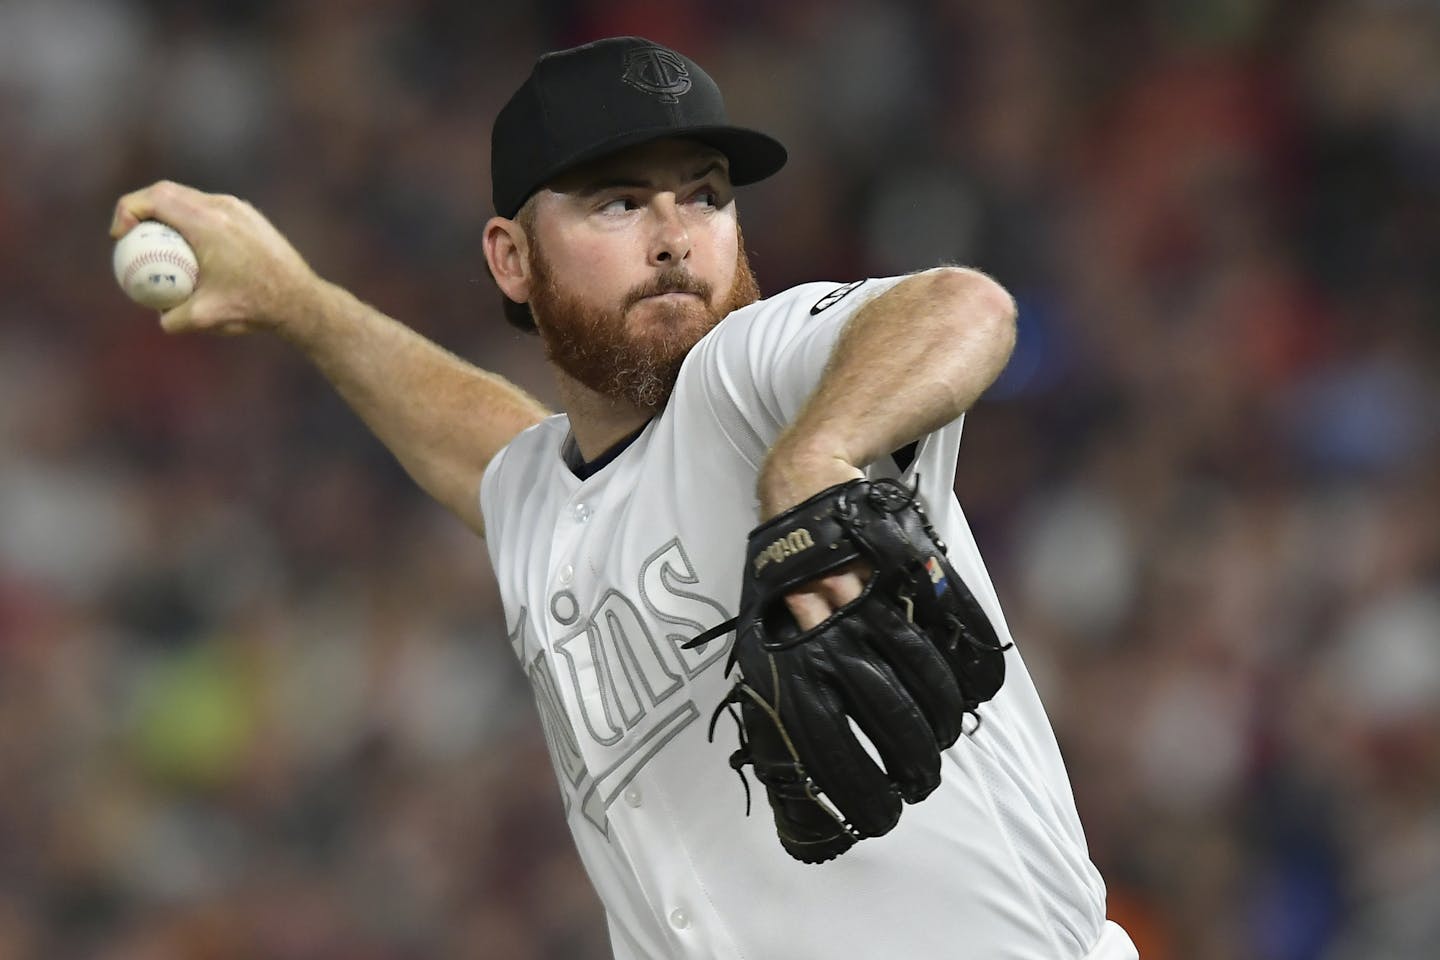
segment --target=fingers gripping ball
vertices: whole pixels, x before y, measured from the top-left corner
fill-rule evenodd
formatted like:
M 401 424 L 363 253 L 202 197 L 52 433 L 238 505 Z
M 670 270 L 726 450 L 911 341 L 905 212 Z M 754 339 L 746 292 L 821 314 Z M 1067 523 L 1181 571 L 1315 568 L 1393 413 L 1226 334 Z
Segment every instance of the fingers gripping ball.
M 117 282 L 130 298 L 141 305 L 163 311 L 179 306 L 191 295 L 197 282 L 199 269 L 196 255 L 182 235 L 171 227 L 158 221 L 147 220 L 134 227 L 116 243 L 113 258 L 113 268 Z

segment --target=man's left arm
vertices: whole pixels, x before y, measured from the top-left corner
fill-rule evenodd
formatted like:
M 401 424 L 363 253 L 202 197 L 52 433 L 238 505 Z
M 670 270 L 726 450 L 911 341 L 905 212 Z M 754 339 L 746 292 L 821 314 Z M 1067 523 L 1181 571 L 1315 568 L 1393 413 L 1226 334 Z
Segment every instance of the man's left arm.
M 1016 306 L 1004 288 L 979 271 L 946 267 L 911 276 L 862 306 L 843 329 L 819 382 L 797 416 L 771 446 L 756 486 L 764 521 L 832 485 L 862 476 L 864 467 L 962 416 L 1003 370 L 1015 343 Z M 860 581 L 854 572 L 828 577 L 790 595 L 790 606 L 803 629 L 818 623 L 834 608 L 859 594 Z
M 999 284 L 978 271 L 959 268 L 940 268 L 909 277 L 861 307 L 842 331 L 821 379 L 799 413 L 772 446 L 760 474 L 757 490 L 764 520 L 828 486 L 860 476 L 864 467 L 962 416 L 1002 371 L 1014 346 L 1016 309 L 1012 298 Z

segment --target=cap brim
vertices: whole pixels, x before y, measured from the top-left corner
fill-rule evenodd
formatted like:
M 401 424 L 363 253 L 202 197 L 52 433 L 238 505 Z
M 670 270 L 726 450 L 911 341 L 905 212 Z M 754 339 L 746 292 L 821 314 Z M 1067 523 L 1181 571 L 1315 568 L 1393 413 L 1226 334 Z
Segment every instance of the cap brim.
M 633 130 L 601 142 L 536 177 L 525 199 L 558 177 L 584 164 L 637 145 L 665 139 L 694 139 L 713 147 L 725 155 L 729 163 L 730 180 L 733 185 L 741 186 L 758 182 L 772 176 L 784 166 L 789 154 L 779 141 L 755 130 L 727 125 L 682 128 L 668 127 Z M 518 209 L 502 216 L 514 216 Z

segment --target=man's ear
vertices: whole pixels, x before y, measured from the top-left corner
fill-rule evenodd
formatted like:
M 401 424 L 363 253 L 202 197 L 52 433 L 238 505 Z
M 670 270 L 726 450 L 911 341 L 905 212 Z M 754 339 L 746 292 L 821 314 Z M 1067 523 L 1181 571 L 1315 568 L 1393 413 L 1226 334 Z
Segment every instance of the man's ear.
M 490 219 L 485 226 L 483 238 L 483 249 L 490 271 L 502 293 L 509 299 L 518 303 L 529 302 L 531 277 L 529 263 L 528 238 L 524 229 L 517 221 L 496 216 Z

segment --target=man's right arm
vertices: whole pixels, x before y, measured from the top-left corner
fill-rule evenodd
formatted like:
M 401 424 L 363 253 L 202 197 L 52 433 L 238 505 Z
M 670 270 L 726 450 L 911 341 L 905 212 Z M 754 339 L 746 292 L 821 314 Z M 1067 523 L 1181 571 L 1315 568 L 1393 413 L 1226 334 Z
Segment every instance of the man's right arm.
M 200 282 L 190 299 L 160 317 L 166 332 L 205 331 L 232 334 L 263 330 L 272 331 L 302 350 L 425 491 L 483 535 L 478 493 L 484 470 L 496 453 L 520 432 L 544 418 L 549 412 L 529 394 L 498 375 L 478 369 L 316 275 L 283 236 L 253 207 L 232 197 L 205 194 L 183 186 L 163 182 L 120 198 L 110 232 L 118 238 L 143 219 L 159 219 L 177 229 L 195 249 L 200 265 Z

